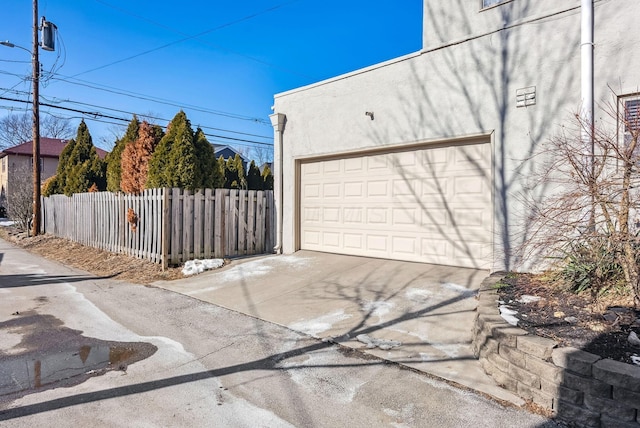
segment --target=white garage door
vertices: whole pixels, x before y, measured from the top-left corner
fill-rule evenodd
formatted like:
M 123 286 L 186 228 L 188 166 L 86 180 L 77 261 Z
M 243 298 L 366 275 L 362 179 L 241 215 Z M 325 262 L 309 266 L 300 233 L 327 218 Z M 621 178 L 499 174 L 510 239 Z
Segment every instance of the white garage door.
M 319 161 L 302 162 L 300 166 L 300 248 L 309 250 L 469 267 L 489 268 L 492 237 L 491 154 L 490 143 L 453 145 Z

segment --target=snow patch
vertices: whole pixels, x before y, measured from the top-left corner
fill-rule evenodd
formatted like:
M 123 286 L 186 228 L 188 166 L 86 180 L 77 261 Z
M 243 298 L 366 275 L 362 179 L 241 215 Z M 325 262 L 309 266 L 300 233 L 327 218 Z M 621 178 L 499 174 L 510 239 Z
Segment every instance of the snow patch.
M 511 325 L 516 326 L 517 326 L 519 319 L 515 316 L 518 312 L 512 309 L 505 305 L 501 305 L 499 308 L 501 316 L 505 321 Z
M 188 276 L 198 274 L 204 272 L 205 270 L 218 269 L 224 265 L 224 259 L 196 259 L 194 260 L 190 260 L 186 262 L 182 270 L 183 275 Z
M 476 295 L 476 291 L 467 289 L 467 288 L 461 285 L 453 283 L 443 283 L 442 282 L 441 287 L 447 290 L 452 291 L 462 296 L 467 297 L 475 296 Z
M 638 365 L 640 366 L 640 356 L 634 354 L 630 357 L 633 363 L 633 364 Z
M 264 276 L 273 270 L 275 266 L 285 266 L 290 269 L 302 269 L 308 266 L 311 259 L 307 258 L 303 258 L 293 255 L 288 256 L 266 257 L 233 266 L 229 269 L 219 273 L 216 277 L 216 282 L 220 283 L 225 282 L 232 282 L 254 277 Z
M 361 334 L 355 337 L 359 342 L 364 343 L 369 349 L 378 348 L 382 350 L 389 350 L 400 346 L 403 344 L 400 342 L 391 340 L 377 339 L 364 334 Z
M 406 298 L 412 301 L 419 303 L 423 303 L 428 301 L 432 298 L 434 293 L 429 290 L 410 288 L 405 293 Z
M 15 224 L 15 222 L 7 219 L 5 218 L 0 218 L 0 227 L 6 227 L 11 226 Z
M 366 302 L 362 305 L 361 311 L 368 313 L 381 319 L 390 312 L 395 305 L 389 302 L 385 301 L 372 301 Z
M 338 310 L 310 320 L 300 320 L 287 326 L 294 331 L 299 331 L 318 338 L 319 334 L 331 329 L 334 324 L 340 321 L 351 318 L 351 315 L 344 313 L 344 310 Z
M 519 302 L 525 304 L 537 302 L 544 299 L 542 297 L 529 295 L 523 295 L 518 299 L 516 300 Z
M 464 347 L 459 344 L 437 343 L 430 344 L 435 348 L 443 353 L 450 358 L 455 358 L 459 357 L 461 349 Z
M 458 358 L 465 347 L 464 345 L 460 344 L 436 343 L 429 344 L 438 351 L 443 354 L 447 357 L 453 359 Z M 437 353 L 433 353 L 420 352 L 419 354 L 421 361 L 425 362 L 434 361 L 434 360 L 439 361 L 443 360 L 442 355 L 437 355 Z

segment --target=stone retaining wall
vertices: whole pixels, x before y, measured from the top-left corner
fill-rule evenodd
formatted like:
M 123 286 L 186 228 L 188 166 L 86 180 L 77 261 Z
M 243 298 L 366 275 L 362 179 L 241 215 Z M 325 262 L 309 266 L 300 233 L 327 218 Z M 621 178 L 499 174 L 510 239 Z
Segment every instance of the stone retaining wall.
M 511 326 L 499 315 L 498 294 L 495 285 L 504 276 L 493 275 L 484 281 L 480 288 L 477 314 L 473 336 L 473 348 L 484 369 L 499 385 L 523 398 L 552 411 L 558 419 L 584 427 L 595 427 L 638 428 L 640 424 L 640 367 L 608 359 L 570 347 L 558 347 L 558 343 L 552 340 L 528 334 L 525 330 Z

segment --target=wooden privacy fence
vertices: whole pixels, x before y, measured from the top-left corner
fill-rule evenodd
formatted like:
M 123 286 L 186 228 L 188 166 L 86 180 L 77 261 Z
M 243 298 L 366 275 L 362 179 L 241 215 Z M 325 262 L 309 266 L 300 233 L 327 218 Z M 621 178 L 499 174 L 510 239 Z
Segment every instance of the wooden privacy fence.
M 42 231 L 86 245 L 150 260 L 165 266 L 199 258 L 222 257 L 258 254 L 271 252 L 275 238 L 275 222 L 273 192 L 229 189 L 207 189 L 194 193 L 178 188 L 148 189 L 139 195 L 104 192 L 75 194 L 70 197 L 63 195 L 54 195 L 44 198 L 42 204 Z

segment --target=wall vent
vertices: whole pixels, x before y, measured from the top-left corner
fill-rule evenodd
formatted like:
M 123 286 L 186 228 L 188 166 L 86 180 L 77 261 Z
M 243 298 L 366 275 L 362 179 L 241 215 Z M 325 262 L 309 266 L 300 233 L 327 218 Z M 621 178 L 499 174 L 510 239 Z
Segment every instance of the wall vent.
M 536 103 L 536 86 L 531 86 L 523 88 L 516 90 L 516 107 L 520 108 L 521 107 L 525 107 L 537 104 Z

